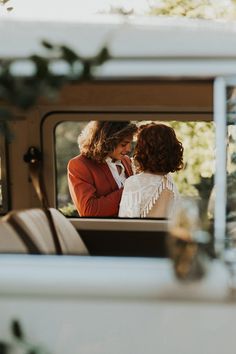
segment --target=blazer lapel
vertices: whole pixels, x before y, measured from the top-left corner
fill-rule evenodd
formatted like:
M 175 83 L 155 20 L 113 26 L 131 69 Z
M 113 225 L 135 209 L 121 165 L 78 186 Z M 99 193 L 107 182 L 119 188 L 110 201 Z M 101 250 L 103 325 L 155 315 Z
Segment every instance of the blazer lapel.
M 111 186 L 111 187 L 113 191 L 118 189 L 118 186 L 113 176 L 107 163 L 103 163 L 101 164 L 100 165 L 100 166 L 103 171 L 105 175 L 107 180 Z

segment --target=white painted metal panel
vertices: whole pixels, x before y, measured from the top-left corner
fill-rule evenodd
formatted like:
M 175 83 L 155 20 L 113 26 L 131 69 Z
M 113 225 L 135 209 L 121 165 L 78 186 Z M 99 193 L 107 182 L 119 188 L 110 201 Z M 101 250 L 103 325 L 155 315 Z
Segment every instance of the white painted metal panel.
M 174 352 L 184 354 L 196 354 L 200 352 L 210 354 L 230 354 L 234 351 L 236 343 L 234 326 L 236 313 L 236 304 L 230 294 L 228 284 L 228 273 L 220 262 L 213 262 L 205 279 L 191 284 L 184 284 L 177 282 L 173 275 L 171 265 L 168 260 L 146 259 L 125 259 L 86 257 L 0 256 L 0 337 L 5 340 L 10 340 L 9 326 L 12 319 L 20 320 L 29 341 L 45 346 L 51 353 L 62 354 L 86 353 L 91 354 L 132 354 L 155 353 L 170 354 Z

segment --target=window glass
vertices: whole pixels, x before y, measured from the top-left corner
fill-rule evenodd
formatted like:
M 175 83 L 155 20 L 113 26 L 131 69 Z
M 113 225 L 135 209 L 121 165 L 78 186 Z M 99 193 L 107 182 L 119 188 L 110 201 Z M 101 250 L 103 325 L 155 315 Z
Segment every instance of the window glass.
M 173 127 L 179 140 L 183 143 L 184 149 L 184 162 L 185 166 L 183 170 L 173 174 L 173 178 L 176 183 L 181 196 L 188 197 L 192 197 L 202 201 L 202 207 L 206 210 L 213 183 L 213 178 L 215 167 L 215 130 L 213 122 L 197 121 L 193 122 L 181 121 L 165 121 L 164 124 L 169 125 Z M 78 136 L 87 123 L 87 121 L 69 121 L 58 124 L 55 131 L 56 161 L 57 191 L 57 206 L 66 216 L 78 216 L 75 208 L 71 200 L 68 187 L 66 170 L 68 161 L 73 157 L 79 154 L 79 150 L 77 140 Z M 136 124 L 144 124 L 151 121 L 141 121 Z

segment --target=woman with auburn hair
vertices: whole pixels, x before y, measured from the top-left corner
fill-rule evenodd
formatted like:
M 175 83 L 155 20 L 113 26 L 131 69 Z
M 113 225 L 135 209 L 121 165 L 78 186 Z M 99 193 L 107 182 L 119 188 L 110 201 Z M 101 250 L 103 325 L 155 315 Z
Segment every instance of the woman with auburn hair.
M 178 192 L 170 174 L 183 168 L 183 150 L 182 143 L 176 137 L 175 132 L 171 127 L 161 124 L 152 123 L 144 126 L 141 126 L 138 133 L 137 142 L 134 153 L 134 161 L 137 166 L 138 174 L 130 177 L 125 181 L 124 189 L 120 205 L 119 213 L 119 217 L 139 217 L 143 218 L 150 217 L 170 217 L 174 210 L 174 206 L 178 196 Z
M 96 217 L 101 216 L 117 216 L 124 183 L 127 177 L 133 175 L 130 158 L 126 155 L 130 152 L 133 136 L 137 129 L 136 125 L 126 121 L 90 121 L 81 133 L 78 139 L 80 154 L 69 161 L 68 166 L 68 181 L 70 194 L 80 216 L 92 216 Z

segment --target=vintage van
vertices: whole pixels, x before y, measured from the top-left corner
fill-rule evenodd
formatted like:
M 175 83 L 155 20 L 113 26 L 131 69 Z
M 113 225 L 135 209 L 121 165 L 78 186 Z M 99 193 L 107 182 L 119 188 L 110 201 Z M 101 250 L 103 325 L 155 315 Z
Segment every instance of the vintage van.
M 234 24 L 196 20 L 158 19 L 154 18 L 140 19 L 113 17 L 102 18 L 99 22 L 61 23 L 2 21 L 0 25 L 0 79 L 3 80 L 3 72 L 8 59 L 14 60 L 10 72 L 13 78 L 31 77 L 33 71 L 28 59 L 33 55 L 45 55 L 45 46 L 40 45 L 43 40 L 57 46 L 65 45 L 84 59 L 78 65 L 91 64 L 90 77 L 84 75 L 79 81 L 72 77 L 60 90 L 55 98 L 41 97 L 27 110 L 16 108 L 19 91 L 11 100 L 1 100 L 1 112 L 12 112 L 8 124 L 11 136 L 1 135 L 1 170 L 2 216 L 0 243 L 0 334 L 3 347 L 9 345 L 15 350 L 47 350 L 51 353 L 164 353 L 232 353 L 235 345 L 234 324 L 235 302 L 234 203 L 235 140 L 234 89 L 236 81 L 236 28 Z M 185 143 L 189 179 L 185 176 L 179 182 L 181 194 L 189 199 L 205 198 L 198 191 L 206 190 L 207 205 L 213 186 L 200 184 L 201 179 L 214 177 L 213 216 L 211 254 L 201 262 L 204 276 L 196 281 L 194 273 L 187 282 L 176 279 L 172 262 L 167 256 L 166 240 L 169 226 L 168 220 L 148 219 L 86 218 L 75 216 L 66 184 L 66 162 L 78 153 L 76 137 L 89 120 L 164 121 L 180 128 L 179 134 L 189 129 Z M 42 174 L 58 240 L 41 207 L 46 197 L 42 194 L 40 174 Z M 9 328 L 14 320 L 21 322 L 28 343 L 23 342 L 16 328 L 14 340 Z M 105 45 L 110 56 L 95 66 L 92 60 Z M 68 75 L 68 66 L 58 61 L 54 63 L 55 76 Z M 193 170 L 194 161 L 204 161 L 200 171 Z M 4 98 L 4 82 L 0 81 L 0 92 Z M 198 232 L 205 234 L 202 222 Z M 55 209 L 60 210 L 71 217 L 65 217 Z M 207 126 L 208 134 L 201 137 Z

